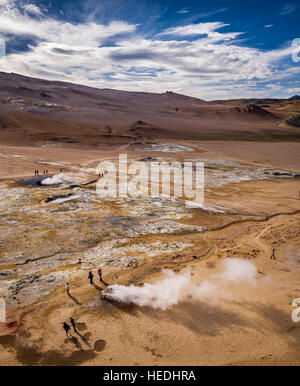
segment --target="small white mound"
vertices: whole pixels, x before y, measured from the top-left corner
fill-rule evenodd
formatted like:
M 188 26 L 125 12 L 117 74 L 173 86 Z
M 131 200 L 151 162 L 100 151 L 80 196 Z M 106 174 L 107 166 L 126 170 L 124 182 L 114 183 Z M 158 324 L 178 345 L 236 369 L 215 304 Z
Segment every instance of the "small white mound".
M 71 196 L 63 198 L 58 198 L 52 201 L 51 203 L 62 203 L 73 200 L 78 199 L 82 198 L 81 197 L 80 195 L 75 195 Z
M 65 174 L 67 173 L 61 173 L 45 179 L 41 182 L 44 185 L 52 185 L 71 184 L 78 184 L 84 181 L 86 179 L 85 178 L 79 175 L 71 173 Z
M 193 151 L 193 149 L 188 147 L 176 144 L 168 143 L 166 144 L 152 144 L 152 149 L 153 151 L 170 152 L 189 152 Z
M 164 152 L 168 153 L 168 152 L 172 153 L 183 152 L 190 152 L 194 151 L 194 149 L 184 146 L 176 144 L 168 143 L 164 144 L 151 144 L 151 147 L 149 148 L 137 149 L 134 150 L 141 151 L 155 151 Z
M 208 204 L 203 204 L 191 201 L 186 201 L 185 203 L 187 208 L 199 208 L 212 213 L 217 213 L 224 214 L 228 211 L 226 210 L 231 210 L 230 208 L 226 208 L 214 205 Z

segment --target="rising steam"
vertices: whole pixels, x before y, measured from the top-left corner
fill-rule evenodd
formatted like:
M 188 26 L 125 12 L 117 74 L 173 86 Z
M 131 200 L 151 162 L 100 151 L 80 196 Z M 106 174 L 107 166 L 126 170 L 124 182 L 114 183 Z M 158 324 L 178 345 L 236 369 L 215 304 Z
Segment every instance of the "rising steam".
M 215 284 L 210 281 L 205 281 L 199 284 L 195 284 L 191 283 L 191 275 L 190 271 L 186 271 L 180 274 L 176 274 L 172 271 L 168 270 L 163 270 L 165 277 L 161 280 L 154 284 L 145 284 L 141 287 L 130 285 L 131 286 L 117 285 L 119 284 L 109 286 L 104 292 L 105 297 L 112 300 L 124 303 L 132 303 L 141 306 L 148 306 L 157 309 L 165 310 L 170 307 L 184 301 L 201 301 L 208 300 L 218 289 L 218 284 Z M 219 282 L 246 282 L 255 283 L 257 272 L 256 268 L 252 262 L 240 259 L 227 258 L 223 262 L 223 272 L 218 275 L 214 275 L 213 280 L 217 278 Z
M 77 184 L 83 181 L 84 178 L 81 177 L 71 173 L 60 173 L 44 179 L 40 182 L 44 185 L 52 185 L 71 184 Z
M 246 282 L 254 284 L 256 282 L 257 270 L 255 266 L 252 262 L 246 260 L 235 258 L 227 258 L 222 261 L 222 266 L 224 270 L 221 274 L 216 276 L 224 280 L 234 282 Z

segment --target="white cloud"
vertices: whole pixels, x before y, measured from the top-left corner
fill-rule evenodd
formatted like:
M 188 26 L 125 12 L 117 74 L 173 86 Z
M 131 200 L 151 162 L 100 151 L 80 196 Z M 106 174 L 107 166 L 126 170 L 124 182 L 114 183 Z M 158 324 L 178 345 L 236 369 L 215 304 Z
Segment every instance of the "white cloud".
M 274 24 L 268 24 L 263 27 L 268 29 L 269 28 L 270 28 L 274 26 Z
M 280 12 L 280 15 L 284 16 L 290 14 L 296 10 L 296 5 L 293 3 L 287 3 L 289 4 L 285 4 L 282 8 Z
M 0 14 L 0 32 L 3 34 L 8 34 L 26 36 L 31 36 L 51 42 L 58 42 L 72 46 L 74 45 L 89 46 L 97 46 L 102 41 L 109 37 L 113 36 L 117 34 L 133 32 L 137 27 L 134 25 L 130 25 L 125 22 L 113 22 L 106 26 L 94 23 L 80 24 L 73 24 L 48 18 L 44 18 L 40 20 L 35 19 L 28 15 L 24 15 L 16 11 L 17 12 L 11 13 L 9 12 Z
M 202 18 L 212 16 L 219 13 L 222 13 L 228 10 L 228 8 L 222 8 L 220 9 L 219 9 L 212 11 L 204 13 L 198 14 L 197 13 L 197 18 Z
M 180 14 L 186 14 L 190 12 L 189 9 L 190 8 L 185 8 L 178 10 L 177 13 Z
M 284 90 L 290 94 L 294 94 L 292 95 L 299 94 L 300 92 L 300 88 L 286 88 L 288 89 Z
M 5 7 L 3 6 L 7 6 L 13 3 L 15 1 L 9 0 L 0 0 L 0 6 Z
M 40 8 L 34 4 L 30 4 L 30 3 L 28 4 L 24 4 L 23 6 L 23 10 L 24 8 L 25 12 L 33 15 L 42 16 L 44 14 L 41 8 Z
M 225 24 L 221 22 L 206 22 L 208 23 L 189 24 L 189 25 L 174 27 L 169 28 L 162 32 L 157 35 L 160 36 L 166 35 L 173 36 L 177 36 L 181 37 L 197 35 L 206 35 L 211 38 L 218 40 L 229 40 L 234 38 L 243 33 L 237 32 L 239 33 L 222 33 L 216 32 L 216 30 L 229 26 L 229 24 Z
M 266 52 L 237 44 L 239 32 L 219 32 L 219 30 L 230 25 L 219 22 L 191 24 L 167 29 L 154 37 L 144 38 L 139 35 L 137 25 L 121 21 L 114 21 L 107 25 L 91 22 L 76 24 L 60 21 L 43 15 L 24 13 L 14 0 L 0 0 L 0 34 L 18 37 L 29 36 L 37 39 L 37 42 L 31 44 L 25 52 L 16 52 L 8 54 L 5 61 L 0 61 L 0 71 L 13 72 L 50 79 L 63 80 L 98 87 L 104 87 L 140 91 L 162 92 L 170 90 L 209 99 L 224 97 L 251 96 L 273 92 L 272 87 L 262 89 L 258 82 L 269 82 L 273 83 L 282 78 L 296 74 L 300 67 L 287 68 L 284 73 L 277 70 L 276 64 L 291 54 L 291 47 Z M 106 39 L 113 39 L 113 44 L 106 44 Z

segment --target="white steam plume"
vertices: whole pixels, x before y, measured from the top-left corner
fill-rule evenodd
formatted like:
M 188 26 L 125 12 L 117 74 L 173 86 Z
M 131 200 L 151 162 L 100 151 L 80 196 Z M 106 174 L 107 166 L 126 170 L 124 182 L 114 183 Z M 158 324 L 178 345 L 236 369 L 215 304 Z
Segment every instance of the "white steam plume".
M 191 284 L 191 278 L 190 271 L 186 271 L 181 274 L 176 274 L 172 271 L 168 270 L 164 270 L 165 278 L 154 284 L 145 283 L 143 287 L 139 287 L 132 285 L 128 286 L 118 285 L 111 285 L 105 292 L 105 296 L 114 300 L 125 303 L 133 303 L 142 306 L 151 306 L 152 308 L 164 310 L 182 301 L 192 298 L 200 300 L 203 299 L 211 292 L 215 289 L 215 284 L 204 282 L 199 286 Z
M 218 286 L 210 281 L 205 281 L 199 284 L 195 284 L 191 283 L 191 276 L 190 271 L 186 271 L 180 274 L 176 274 L 172 271 L 168 270 L 164 270 L 165 277 L 161 280 L 154 284 L 145 284 L 141 287 L 130 285 L 131 286 L 117 285 L 119 284 L 109 286 L 104 292 L 105 297 L 109 299 L 124 303 L 132 303 L 141 306 L 148 306 L 157 309 L 165 310 L 170 307 L 184 301 L 202 301 L 209 300 L 212 294 L 218 291 Z M 223 261 L 224 270 L 221 274 L 213 276 L 220 282 L 228 281 L 231 282 L 241 282 L 255 283 L 257 271 L 253 263 L 242 259 L 236 259 L 228 258 Z
M 222 261 L 222 266 L 224 270 L 221 274 L 216 276 L 222 279 L 233 282 L 244 282 L 255 283 L 257 274 L 257 270 L 254 264 L 250 261 L 237 258 L 227 258 Z
M 53 177 L 49 177 L 41 181 L 42 184 L 45 185 L 51 185 L 70 184 L 77 184 L 83 181 L 85 179 L 72 174 L 61 173 L 59 174 L 53 175 Z

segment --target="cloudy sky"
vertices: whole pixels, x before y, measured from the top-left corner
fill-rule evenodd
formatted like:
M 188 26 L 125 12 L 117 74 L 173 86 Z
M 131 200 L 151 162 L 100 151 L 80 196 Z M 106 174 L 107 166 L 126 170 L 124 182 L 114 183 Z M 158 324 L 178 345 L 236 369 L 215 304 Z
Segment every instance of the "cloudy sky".
M 207 99 L 247 97 L 282 97 L 300 94 L 300 61 L 293 60 L 297 55 L 297 47 L 293 41 L 298 38 L 300 47 L 300 1 L 216 0 L 207 1 L 195 0 L 78 0 L 66 1 L 0 0 L 0 37 L 6 46 L 6 56 L 0 58 L 0 71 L 13 72 L 35 77 L 73 82 L 103 88 L 111 88 L 136 91 L 161 92 L 168 90 Z

